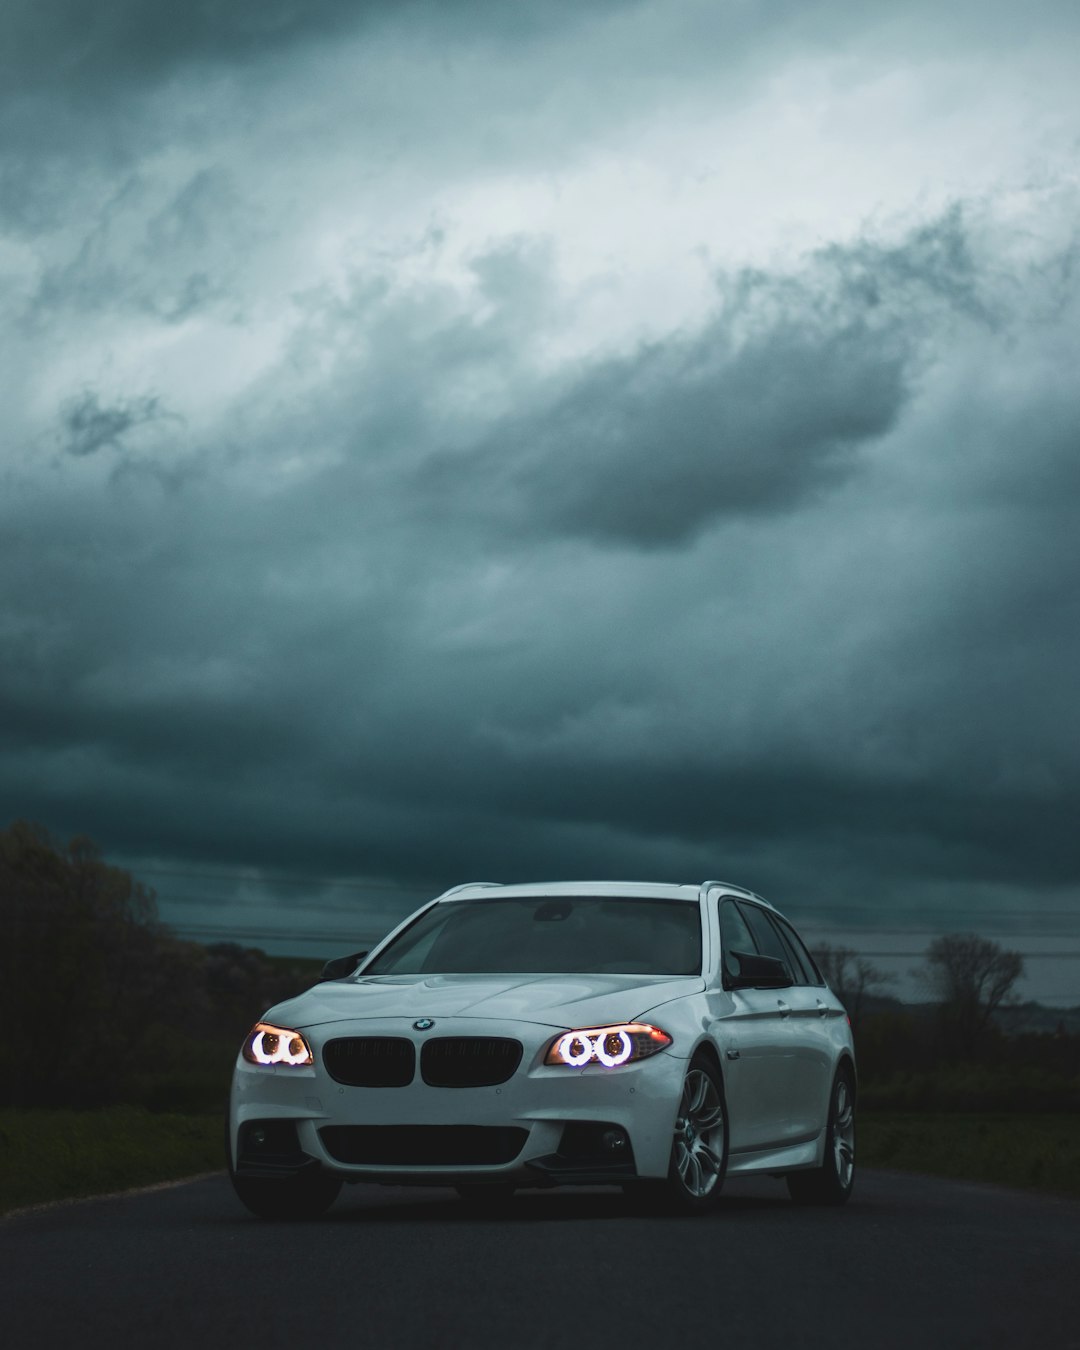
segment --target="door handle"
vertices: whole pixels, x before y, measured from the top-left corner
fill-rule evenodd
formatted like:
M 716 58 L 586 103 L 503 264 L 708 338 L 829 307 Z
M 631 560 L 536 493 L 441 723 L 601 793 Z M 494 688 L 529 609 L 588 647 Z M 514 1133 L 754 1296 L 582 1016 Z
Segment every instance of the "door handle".
M 791 1008 L 785 1001 L 778 999 L 776 1003 L 782 1017 L 785 1018 L 790 1015 Z
M 827 1005 L 819 999 L 816 1001 L 819 1014 L 822 1018 L 828 1017 L 829 1009 Z

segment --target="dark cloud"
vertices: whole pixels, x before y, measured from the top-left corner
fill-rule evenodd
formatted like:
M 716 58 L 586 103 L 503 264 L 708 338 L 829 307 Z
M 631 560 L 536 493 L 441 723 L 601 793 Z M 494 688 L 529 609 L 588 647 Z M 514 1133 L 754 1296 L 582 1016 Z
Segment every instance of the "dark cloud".
M 422 476 L 438 510 L 499 509 L 515 531 L 564 534 L 647 548 L 683 545 L 718 520 L 789 511 L 841 484 L 859 468 L 860 453 L 896 426 L 922 362 L 928 359 L 929 333 L 960 319 L 991 322 L 961 213 L 955 209 L 890 247 L 866 240 L 821 251 L 803 273 L 789 276 L 750 272 L 721 280 L 719 314 L 696 334 L 675 337 L 564 376 L 530 405 L 503 418 L 475 449 L 438 457 L 425 466 Z
M 1080 345 L 1073 192 L 1065 183 L 1001 194 L 988 167 L 961 210 L 925 204 L 905 153 L 932 150 L 979 80 L 1012 70 L 995 55 L 1060 10 L 924 6 L 878 15 L 850 4 L 373 5 L 275 3 L 160 7 L 9 6 L 19 43 L 0 43 L 9 234 L 0 239 L 0 292 L 12 321 L 0 357 L 6 421 L 0 519 L 0 807 L 139 858 L 388 877 L 422 888 L 477 875 L 720 875 L 817 904 L 948 903 L 950 894 L 1075 889 L 1080 564 L 1074 549 Z M 801 103 L 775 125 L 824 160 L 841 141 L 852 159 L 812 164 L 789 200 L 786 145 L 756 140 L 758 119 L 785 105 L 788 75 Z M 910 179 L 884 203 L 845 194 L 869 163 L 867 143 Z M 692 271 L 684 255 L 699 241 L 701 291 L 666 305 Z M 649 197 L 668 184 L 693 222 L 668 241 L 679 212 Z M 783 231 L 806 204 L 812 219 L 791 237 L 819 243 L 799 258 Z M 957 58 L 955 88 L 923 68 Z M 844 120 L 854 107 L 874 114 L 856 136 Z M 640 182 L 640 221 L 618 219 Z M 655 165 L 666 153 L 687 158 L 668 178 Z M 1044 149 L 1057 133 L 1036 108 Z
M 845 477 L 853 470 L 857 446 L 884 433 L 893 424 L 905 398 L 904 357 L 893 335 L 872 334 L 859 321 L 825 334 L 785 325 L 734 350 L 722 326 L 713 327 L 694 343 L 648 350 L 590 373 L 552 407 L 539 411 L 532 424 L 509 423 L 466 474 L 473 483 L 520 457 L 510 476 L 521 524 L 649 547 L 684 543 L 717 518 L 790 509 Z
M 46 7 L 29 0 L 13 0 L 5 6 L 4 36 L 9 59 L 9 88 L 22 82 L 103 85 L 118 77 L 141 82 L 162 78 L 180 65 L 199 62 L 238 63 L 281 51 L 313 38 L 333 39 L 347 32 L 388 26 L 475 41 L 516 42 L 560 28 L 574 28 L 588 15 L 642 16 L 646 30 L 655 33 L 664 56 L 682 65 L 705 58 L 718 38 L 741 43 L 745 34 L 787 27 L 802 43 L 829 42 L 867 17 L 866 7 L 849 0 L 777 0 L 748 13 L 696 0 L 671 6 L 662 25 L 653 22 L 641 0 L 549 0 L 543 5 L 508 6 L 495 0 L 282 0 L 233 0 L 229 5 L 163 0 L 150 8 L 136 0 L 102 0 L 90 10 L 78 0 L 52 0 Z M 1022 19 L 1006 1 L 962 0 L 944 14 L 928 0 L 911 0 L 899 14 L 876 18 L 892 41 L 933 36 L 939 41 L 963 39 L 969 46 L 1009 44 L 1029 35 L 1031 21 L 1052 24 L 1063 34 L 1076 14 L 1068 0 L 1033 0 Z M 656 52 L 637 51 L 638 61 L 656 60 Z
M 89 391 L 66 402 L 61 411 L 62 447 L 66 453 L 79 457 L 91 455 L 105 448 L 120 449 L 129 432 L 168 416 L 157 397 L 143 397 L 102 407 L 97 394 Z
M 718 314 L 699 330 L 552 381 L 529 373 L 520 333 L 558 321 L 546 255 L 518 247 L 476 261 L 485 317 L 471 317 L 446 293 L 359 284 L 349 301 L 314 306 L 308 331 L 339 356 L 302 399 L 294 393 L 299 348 L 251 390 L 247 415 L 202 446 L 151 397 L 117 399 L 86 390 L 63 407 L 70 466 L 44 493 L 8 498 L 3 536 L 2 799 L 15 812 L 88 829 L 127 851 L 435 880 L 470 874 L 680 874 L 739 869 L 763 890 L 783 890 L 812 862 L 816 875 L 799 883 L 825 899 L 837 882 L 894 891 L 949 879 L 1048 887 L 1074 882 L 1071 822 L 1077 787 L 1071 671 L 1080 657 L 1079 575 L 1070 543 L 1080 399 L 1072 376 L 1077 296 L 1046 307 L 1032 275 L 999 278 L 956 213 L 887 247 L 864 238 L 786 273 L 757 273 L 720 285 Z M 148 461 L 198 465 L 166 492 L 150 478 L 73 477 L 154 424 Z M 511 380 L 529 417 L 502 411 L 488 426 L 489 401 L 460 397 Z M 756 452 L 734 462 L 757 486 L 744 487 L 722 455 L 747 442 Z M 491 451 L 505 426 L 524 429 L 506 444 L 507 474 Z M 310 459 L 299 478 L 278 477 L 301 445 Z M 457 443 L 455 481 L 438 455 L 447 435 Z M 416 467 L 439 462 L 440 499 Z M 653 515 L 660 481 L 679 508 Z M 648 456 L 655 438 L 669 448 L 656 470 Z M 243 427 L 244 450 L 221 454 Z
M 88 212 L 96 214 L 116 175 L 125 175 L 148 156 L 167 154 L 172 147 L 252 134 L 252 127 L 266 126 L 270 134 L 262 156 L 274 166 L 282 146 L 301 135 L 313 105 L 330 96 L 344 100 L 331 124 L 313 127 L 301 155 L 321 154 L 328 141 L 352 134 L 370 162 L 397 159 L 406 138 L 411 150 L 425 140 L 473 156 L 475 107 L 452 116 L 431 103 L 431 67 L 446 84 L 446 50 L 491 46 L 491 70 L 505 59 L 519 60 L 554 32 L 572 45 L 574 33 L 594 19 L 636 7 L 640 0 L 552 0 L 543 5 L 509 6 L 493 0 L 465 0 L 447 5 L 433 0 L 231 0 L 230 4 L 107 0 L 89 7 L 74 0 L 15 0 L 0 11 L 0 219 L 9 230 L 27 233 L 51 232 Z M 356 55 L 332 74 L 348 76 L 333 92 L 318 61 L 333 62 L 344 48 Z M 383 62 L 402 74 L 384 89 Z M 349 88 L 359 91 L 349 107 Z
M 426 27 L 443 35 L 481 30 L 500 40 L 521 40 L 556 25 L 573 25 L 583 13 L 631 8 L 634 0 L 549 0 L 545 5 L 507 6 L 488 0 L 452 0 L 448 5 L 422 0 L 282 0 L 231 0 L 227 5 L 209 1 L 162 0 L 150 6 L 138 0 L 103 0 L 89 8 L 78 0 L 52 0 L 44 6 L 31 0 L 11 0 L 5 7 L 0 77 L 9 96 L 22 91 L 59 91 L 66 97 L 116 95 L 118 82 L 128 86 L 150 85 L 168 78 L 178 70 L 191 65 L 228 66 L 250 62 L 314 40 L 332 40 L 342 34 L 394 26 L 407 30 Z
M 15 0 L 5 8 L 2 74 L 8 95 L 24 90 L 60 89 L 69 97 L 82 91 L 115 91 L 116 82 L 147 84 L 164 78 L 177 67 L 192 62 L 235 62 L 265 54 L 313 36 L 330 36 L 379 9 L 377 5 L 348 0 L 235 0 L 227 5 L 166 0 L 150 6 L 135 0 L 107 0 L 89 7 L 74 0 L 54 0 L 45 7 L 30 0 Z

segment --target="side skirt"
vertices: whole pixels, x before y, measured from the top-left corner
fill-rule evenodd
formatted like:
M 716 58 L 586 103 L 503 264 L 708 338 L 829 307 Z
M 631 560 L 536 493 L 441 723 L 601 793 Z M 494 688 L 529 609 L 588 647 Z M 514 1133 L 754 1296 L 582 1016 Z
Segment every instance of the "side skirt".
M 808 1140 L 801 1141 L 778 1148 L 763 1150 L 733 1152 L 729 1154 L 727 1173 L 728 1177 L 762 1172 L 771 1173 L 821 1166 L 826 1132 L 822 1131 Z

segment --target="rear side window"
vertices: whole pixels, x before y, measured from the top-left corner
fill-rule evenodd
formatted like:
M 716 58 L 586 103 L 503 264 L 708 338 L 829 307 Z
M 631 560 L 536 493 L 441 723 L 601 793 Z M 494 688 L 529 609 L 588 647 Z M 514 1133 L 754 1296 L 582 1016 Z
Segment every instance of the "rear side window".
M 724 973 L 729 976 L 739 975 L 739 963 L 733 954 L 737 952 L 753 954 L 758 951 L 757 945 L 741 913 L 733 900 L 728 899 L 721 902 L 720 909 L 720 926 Z
M 760 907 L 743 901 L 739 907 L 762 955 L 780 960 L 794 983 L 804 983 L 798 967 L 794 965 L 792 955 L 783 941 L 779 932 L 770 921 L 770 917 Z
M 764 954 L 778 957 L 784 961 L 795 985 L 819 985 L 823 983 L 816 966 L 802 942 L 788 923 L 779 916 L 759 907 L 743 904 L 743 908 L 747 913 L 748 920 Z
M 824 980 L 805 944 L 789 923 L 777 916 L 770 916 L 791 948 L 794 956 L 803 968 L 806 975 L 805 983 L 813 985 L 824 985 Z

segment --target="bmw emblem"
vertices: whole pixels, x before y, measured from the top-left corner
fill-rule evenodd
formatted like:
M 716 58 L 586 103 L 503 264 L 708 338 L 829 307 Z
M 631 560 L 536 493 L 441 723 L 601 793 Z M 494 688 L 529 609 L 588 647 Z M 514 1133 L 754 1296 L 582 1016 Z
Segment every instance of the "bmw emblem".
M 433 1027 L 434 1023 L 433 1019 L 427 1018 L 420 1018 L 412 1024 L 414 1029 L 421 1031 L 425 1031 Z

